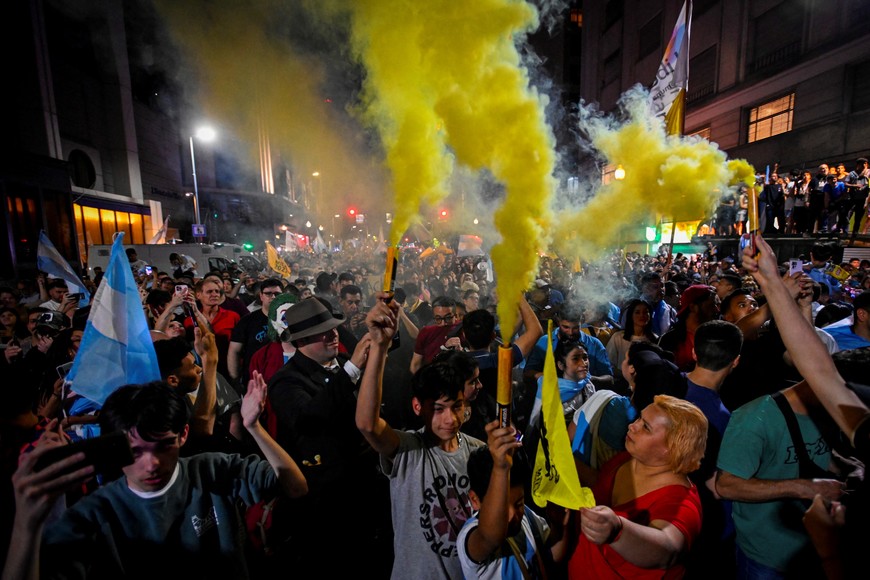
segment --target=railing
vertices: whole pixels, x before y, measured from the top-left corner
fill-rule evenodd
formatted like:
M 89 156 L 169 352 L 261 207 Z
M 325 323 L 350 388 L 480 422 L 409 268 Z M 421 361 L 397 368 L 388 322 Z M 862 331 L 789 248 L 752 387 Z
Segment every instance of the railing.
M 798 40 L 779 49 L 756 58 L 749 63 L 749 73 L 754 73 L 766 69 L 784 65 L 792 61 L 799 55 L 800 49 L 800 41 Z

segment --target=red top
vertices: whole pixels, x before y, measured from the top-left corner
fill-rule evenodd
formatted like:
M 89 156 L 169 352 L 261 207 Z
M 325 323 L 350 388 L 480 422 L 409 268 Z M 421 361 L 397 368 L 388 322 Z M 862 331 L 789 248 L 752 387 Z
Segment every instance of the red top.
M 432 361 L 441 351 L 441 346 L 445 344 L 450 333 L 454 330 L 454 326 L 444 326 L 432 325 L 424 327 L 420 330 L 415 342 L 414 353 L 423 355 L 423 363 L 426 364 Z
M 214 318 L 210 323 L 213 331 L 215 335 L 225 337 L 228 342 L 231 336 L 232 330 L 241 317 L 235 312 L 219 307 L 218 312 Z M 188 316 L 184 321 L 185 328 L 189 329 L 193 327 L 193 320 Z
M 647 525 L 654 520 L 666 521 L 677 527 L 686 538 L 688 550 L 701 528 L 701 503 L 695 486 L 669 485 L 620 505 L 611 505 L 611 496 L 618 469 L 632 457 L 626 451 L 616 456 L 604 465 L 593 492 L 598 504 L 610 507 L 616 514 L 641 525 Z M 684 565 L 678 564 L 667 569 L 651 569 L 641 568 L 628 562 L 609 545 L 597 545 L 591 542 L 580 531 L 580 520 L 578 516 L 577 525 L 579 541 L 568 565 L 569 578 L 681 578 L 685 572 Z

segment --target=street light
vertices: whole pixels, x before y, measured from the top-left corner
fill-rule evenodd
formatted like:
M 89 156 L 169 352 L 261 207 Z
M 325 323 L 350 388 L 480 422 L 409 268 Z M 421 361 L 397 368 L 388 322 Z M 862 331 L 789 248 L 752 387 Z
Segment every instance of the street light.
M 614 178 L 617 180 L 622 180 L 624 179 L 626 174 L 624 169 L 622 165 L 620 163 L 614 172 Z
M 196 171 L 194 147 L 194 136 L 204 142 L 211 142 L 216 136 L 216 132 L 211 127 L 202 127 L 197 130 L 195 134 L 190 136 L 189 140 L 191 157 L 193 182 L 194 186 L 194 200 L 195 218 L 196 224 L 201 226 L 198 193 L 198 185 Z M 201 241 L 202 236 L 195 236 Z

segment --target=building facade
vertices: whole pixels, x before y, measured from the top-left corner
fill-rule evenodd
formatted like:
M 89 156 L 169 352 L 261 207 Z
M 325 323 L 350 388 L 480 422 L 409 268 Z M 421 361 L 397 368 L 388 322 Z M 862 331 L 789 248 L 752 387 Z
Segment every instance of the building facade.
M 172 62 L 154 62 L 168 54 L 154 30 L 160 24 L 148 2 L 28 0 L 6 4 L 2 21 L 3 62 L 7 75 L 7 106 L 3 109 L 0 166 L 0 199 L 3 215 L 0 232 L 9 251 L 0 252 L 0 278 L 11 278 L 35 270 L 38 233 L 41 228 L 75 268 L 83 264 L 89 245 L 110 243 L 115 232 L 124 231 L 130 243 L 147 243 L 169 215 L 170 236 L 191 242 L 194 218 L 192 165 L 189 140 L 194 130 L 195 108 L 185 101 L 185 87 L 171 77 Z M 223 136 L 224 144 L 195 144 L 201 221 L 207 226 L 208 240 L 240 243 L 274 238 L 276 224 L 287 222 L 296 207 L 287 188 L 275 187 L 270 149 L 261 147 L 260 168 L 251 168 L 231 151 L 244 149 L 245 145 L 225 143 L 231 138 Z
M 732 158 L 744 158 L 760 171 L 778 164 L 781 170 L 815 169 L 819 163 L 844 163 L 851 170 L 855 159 L 870 153 L 870 46 L 866 32 L 870 23 L 870 3 L 865 0 L 694 0 L 691 31 L 689 79 L 685 125 L 686 134 L 699 134 L 715 142 Z M 597 101 L 605 111 L 614 108 L 621 94 L 637 83 L 650 87 L 681 7 L 683 0 L 584 0 L 583 5 L 583 45 L 580 94 L 588 101 Z

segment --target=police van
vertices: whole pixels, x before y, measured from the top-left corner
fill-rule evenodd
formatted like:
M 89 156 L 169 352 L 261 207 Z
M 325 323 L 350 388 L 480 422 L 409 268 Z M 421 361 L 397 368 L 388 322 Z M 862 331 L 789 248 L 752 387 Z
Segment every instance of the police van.
M 159 271 L 165 271 L 171 275 L 175 269 L 170 262 L 170 255 L 174 253 L 186 255 L 197 263 L 197 274 L 202 275 L 213 270 L 228 270 L 234 267 L 252 274 L 259 273 L 264 267 L 260 260 L 253 254 L 237 244 L 216 242 L 209 244 L 190 243 L 186 244 L 132 244 L 124 246 L 125 250 L 131 248 L 136 250 L 137 256 Z M 87 266 L 89 275 L 93 278 L 94 268 L 99 267 L 105 272 L 111 253 L 112 245 L 91 245 L 88 250 Z

